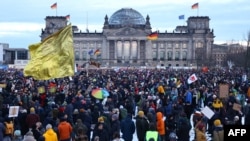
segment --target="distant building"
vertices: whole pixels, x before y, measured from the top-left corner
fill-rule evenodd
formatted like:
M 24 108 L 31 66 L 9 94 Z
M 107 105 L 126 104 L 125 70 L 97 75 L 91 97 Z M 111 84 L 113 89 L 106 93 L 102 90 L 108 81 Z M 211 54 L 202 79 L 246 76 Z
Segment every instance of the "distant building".
M 210 19 L 206 16 L 189 17 L 187 21 L 187 26 L 177 26 L 175 30 L 170 32 L 158 32 L 158 40 L 148 40 L 146 36 L 153 32 L 151 26 L 149 14 L 145 18 L 137 11 L 131 8 L 121 8 L 108 18 L 107 14 L 104 18 L 103 32 L 89 32 L 88 28 L 85 32 L 78 30 L 77 26 L 73 26 L 73 30 L 75 57 L 75 61 L 78 65 L 82 65 L 91 59 L 97 61 L 103 65 L 101 66 L 155 66 L 159 65 L 169 67 L 180 67 L 211 65 L 212 54 L 212 47 L 214 40 L 213 30 L 210 29 L 209 24 Z M 47 16 L 45 19 L 46 22 L 45 29 L 42 29 L 41 40 L 42 40 L 67 25 L 67 21 L 66 17 L 60 16 Z M 98 48 L 100 52 L 100 55 L 95 55 L 91 52 L 95 52 Z
M 19 68 L 23 68 L 27 63 L 29 59 L 29 54 L 27 49 L 23 48 L 9 48 L 9 44 L 4 43 L 0 43 L 0 65 L 7 65 L 11 67 Z
M 214 65 L 215 63 L 215 66 L 220 67 L 221 67 L 225 66 L 226 62 L 225 64 L 226 61 L 230 61 L 232 60 L 227 60 L 228 56 L 228 55 L 233 54 L 238 54 L 246 52 L 247 48 L 248 47 L 238 44 L 240 43 L 236 43 L 230 44 L 231 43 L 226 43 L 224 44 L 219 44 L 221 45 L 215 44 L 213 45 L 212 52 L 212 59 L 213 57 L 212 61 Z

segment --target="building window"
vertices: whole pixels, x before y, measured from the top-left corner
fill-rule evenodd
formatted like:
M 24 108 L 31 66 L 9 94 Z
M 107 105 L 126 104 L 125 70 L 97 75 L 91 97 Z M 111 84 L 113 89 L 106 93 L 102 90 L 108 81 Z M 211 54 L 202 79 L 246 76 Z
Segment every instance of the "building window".
M 185 60 L 183 61 L 187 60 L 187 51 L 183 51 L 182 58 L 182 60 Z
M 175 48 L 179 48 L 179 44 L 177 42 L 175 45 Z
M 172 48 L 172 44 L 170 43 L 168 43 L 167 46 L 168 48 Z
M 168 60 L 172 60 L 172 52 L 170 50 L 167 55 L 168 59 L 167 57 Z
M 26 51 L 17 51 L 17 59 L 20 60 L 24 60 L 28 59 L 28 52 Z
M 198 42 L 197 44 L 196 42 L 196 48 L 203 48 L 203 43 L 202 42 Z
M 165 53 L 166 52 L 162 51 L 160 53 L 160 60 L 165 60 Z
M 82 58 L 83 60 L 87 60 L 87 51 L 83 51 L 82 54 Z
M 75 60 L 79 60 L 80 58 L 79 51 L 75 51 Z
M 157 60 L 157 52 L 155 51 L 153 51 L 152 57 L 154 62 L 155 61 Z
M 85 48 L 89 47 L 88 46 L 88 43 L 84 43 L 83 46 Z
M 160 48 L 164 48 L 164 43 L 160 43 Z
M 153 47 L 154 49 L 157 48 L 157 44 L 155 43 L 153 43 Z
M 175 60 L 179 60 L 180 58 L 180 53 L 181 52 L 177 51 L 175 53 Z
M 182 48 L 186 49 L 187 48 L 187 44 L 185 43 L 184 42 Z
M 94 43 L 90 43 L 90 46 L 91 48 L 94 47 Z

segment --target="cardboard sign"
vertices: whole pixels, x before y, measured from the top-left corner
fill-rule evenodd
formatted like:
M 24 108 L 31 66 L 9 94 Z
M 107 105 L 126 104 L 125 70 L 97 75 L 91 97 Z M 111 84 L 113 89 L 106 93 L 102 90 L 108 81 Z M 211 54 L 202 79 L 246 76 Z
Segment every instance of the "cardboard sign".
M 224 98 L 228 97 L 229 93 L 229 85 L 227 84 L 220 84 L 219 87 L 219 96 L 220 98 Z
M 204 106 L 206 107 L 202 109 L 204 110 L 200 111 L 209 119 L 211 119 L 214 114 L 214 113 L 208 106 Z
M 236 103 L 233 104 L 233 109 L 237 111 L 241 111 L 241 105 Z
M 6 88 L 6 84 L 0 84 L 0 88 Z
M 10 106 L 9 109 L 9 117 L 17 117 L 19 112 L 19 106 Z
M 40 86 L 42 87 L 38 87 L 38 93 L 40 94 L 45 93 L 45 90 L 44 86 Z

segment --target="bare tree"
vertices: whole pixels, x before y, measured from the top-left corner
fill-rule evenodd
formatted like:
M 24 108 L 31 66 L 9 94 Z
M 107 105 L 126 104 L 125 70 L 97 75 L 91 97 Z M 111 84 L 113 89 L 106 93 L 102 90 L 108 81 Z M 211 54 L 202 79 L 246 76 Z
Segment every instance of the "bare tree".
M 250 31 L 248 31 L 247 37 L 246 42 L 247 40 L 247 47 L 245 61 L 245 69 L 249 69 L 250 65 L 250 60 L 249 62 L 250 54 L 250 48 L 249 50 L 250 44 Z

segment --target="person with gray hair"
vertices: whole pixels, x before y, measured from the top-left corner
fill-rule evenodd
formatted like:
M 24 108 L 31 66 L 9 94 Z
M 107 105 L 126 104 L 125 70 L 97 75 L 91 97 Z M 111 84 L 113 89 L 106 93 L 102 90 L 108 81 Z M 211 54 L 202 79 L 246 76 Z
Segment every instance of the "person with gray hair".
M 36 140 L 33 135 L 32 131 L 28 131 L 24 136 L 24 137 L 23 141 L 36 141 Z
M 46 126 L 46 130 L 44 134 L 43 135 L 45 141 L 47 140 L 54 141 L 58 141 L 58 138 L 56 133 L 53 129 L 51 124 L 47 124 Z

